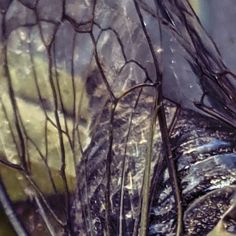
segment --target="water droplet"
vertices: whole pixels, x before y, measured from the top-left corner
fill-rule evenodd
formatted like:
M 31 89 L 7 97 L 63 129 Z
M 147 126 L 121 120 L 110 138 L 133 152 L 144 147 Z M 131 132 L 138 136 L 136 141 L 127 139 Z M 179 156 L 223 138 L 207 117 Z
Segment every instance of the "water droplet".
M 20 55 L 22 54 L 22 50 L 18 50 L 20 49 L 16 50 L 15 51 L 14 50 L 15 54 Z
M 19 33 L 19 35 L 21 40 L 24 41 L 27 39 L 26 33 L 22 31 Z
M 26 75 L 30 75 L 31 71 L 32 70 L 28 67 L 25 68 L 25 73 Z M 25 78 L 25 77 L 24 76 L 24 78 Z
M 161 52 L 163 52 L 163 49 L 159 47 L 156 49 L 156 51 L 159 55 Z
M 26 41 L 28 44 L 31 43 L 31 39 L 29 38 L 28 37 Z
M 17 177 L 18 180 L 23 180 L 23 176 L 20 175 L 18 176 Z
M 44 51 L 44 46 L 45 45 L 41 44 L 37 47 L 37 51 L 40 52 Z

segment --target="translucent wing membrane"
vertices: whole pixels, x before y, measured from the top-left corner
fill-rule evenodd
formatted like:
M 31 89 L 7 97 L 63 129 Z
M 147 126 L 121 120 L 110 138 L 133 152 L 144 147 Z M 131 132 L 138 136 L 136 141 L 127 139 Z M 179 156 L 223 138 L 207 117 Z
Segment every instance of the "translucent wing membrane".
M 222 226 L 221 215 L 233 217 L 234 205 L 227 211 L 235 190 L 235 161 L 234 148 L 235 108 L 234 75 L 223 62 L 216 45 L 204 29 L 189 2 L 185 0 L 156 0 L 152 1 L 132 0 L 109 1 L 105 0 L 52 0 L 13 0 L 0 3 L 1 12 L 0 19 L 0 62 L 0 202 L 17 235 L 184 235 L 198 235 L 201 229 L 204 235 L 213 229 L 217 231 Z M 209 201 L 214 204 L 221 203 L 223 196 L 227 199 L 217 211 L 214 207 L 208 207 L 213 215 L 207 224 L 202 223 L 201 207 Z M 196 214 L 193 209 L 201 209 Z M 191 222 L 188 216 L 194 217 Z

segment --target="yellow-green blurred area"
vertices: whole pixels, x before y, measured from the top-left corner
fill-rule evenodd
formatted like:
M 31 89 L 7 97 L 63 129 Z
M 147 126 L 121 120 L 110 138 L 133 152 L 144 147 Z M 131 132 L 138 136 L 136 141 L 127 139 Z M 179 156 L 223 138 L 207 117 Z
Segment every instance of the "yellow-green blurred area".
M 189 4 L 190 3 L 197 14 L 200 14 L 200 1 L 198 0 L 189 0 Z
M 208 20 L 209 22 L 208 16 L 209 12 L 208 11 L 208 0 L 188 0 L 195 12 L 199 18 L 203 26 L 207 29 L 208 29 L 209 25 L 209 24 Z
M 23 154 L 23 148 L 25 149 L 25 158 L 28 166 L 29 175 L 36 183 L 42 192 L 48 194 L 53 192 L 50 176 L 55 181 L 55 185 L 58 191 L 62 192 L 64 188 L 59 172 L 62 168 L 63 158 L 65 159 L 65 169 L 68 184 L 71 190 L 74 189 L 75 179 L 75 166 L 80 157 L 78 149 L 81 147 L 74 145 L 78 142 L 83 148 L 88 141 L 87 138 L 87 129 L 89 124 L 88 117 L 88 98 L 84 92 L 84 82 L 79 78 L 74 78 L 66 71 L 61 68 L 54 66 L 49 67 L 50 64 L 46 50 L 40 41 L 39 31 L 32 32 L 30 37 L 26 35 L 27 30 L 22 28 L 13 32 L 10 36 L 7 46 L 7 56 L 8 74 L 1 67 L 0 90 L 1 94 L 0 113 L 1 122 L 0 127 L 1 132 L 0 137 L 0 153 L 1 159 L 15 165 L 22 165 L 22 161 L 19 156 Z M 15 201 L 21 200 L 25 198 L 24 188 L 25 182 L 24 177 L 12 168 L 7 168 L 1 164 L 1 175 L 8 189 L 11 198 Z M 23 147 L 22 146 L 21 138 L 18 132 L 16 123 L 18 123 L 23 137 Z M 63 141 L 64 153 L 62 153 L 61 148 L 60 137 Z M 13 95 L 9 93 L 9 85 L 13 88 Z M 36 48 L 35 50 L 29 50 L 29 45 Z M 80 119 L 86 120 L 81 126 Z M 76 150 L 77 156 L 74 155 Z
M 13 236 L 15 236 L 16 235 L 13 229 L 12 228 L 10 223 L 4 213 L 2 209 L 1 208 L 0 217 L 1 224 L 0 229 L 0 235 Z
M 43 194 L 46 199 L 53 197 L 53 202 L 66 191 L 66 186 L 68 186 L 70 192 L 74 192 L 76 180 L 75 168 L 81 157 L 81 152 L 89 142 L 89 132 L 90 118 L 88 106 L 89 99 L 85 91 L 85 82 L 77 75 L 71 75 L 65 67 L 63 63 L 52 59 L 46 49 L 45 44 L 37 26 L 34 26 L 29 31 L 27 27 L 21 27 L 13 31 L 9 36 L 6 47 L 6 53 L 2 51 L 0 61 L 2 62 L 0 66 L 0 158 L 0 175 L 11 201 L 18 205 L 19 215 L 29 225 L 36 225 L 31 219 L 26 220 L 26 209 L 31 207 L 28 201 L 33 202 L 30 198 L 30 191 L 32 190 L 37 194 Z M 14 235 L 12 231 L 3 231 L 10 225 L 3 222 L 6 220 L 1 209 L 0 218 L 0 235 Z M 29 231 L 34 235 L 47 235 L 41 229 L 39 234 L 35 230 Z M 58 205 L 61 209 L 65 208 L 65 201 L 63 199 Z M 28 218 L 36 218 L 31 209 Z M 66 173 L 64 178 L 63 171 Z
M 15 213 L 17 214 L 19 218 L 26 228 L 28 232 L 30 235 L 39 236 L 44 236 L 51 235 L 45 226 L 45 224 L 42 219 L 37 208 L 36 204 L 31 201 L 32 200 L 26 200 L 28 201 L 23 201 L 15 203 L 14 206 Z M 64 202 L 63 195 L 59 195 L 55 196 L 56 195 L 47 198 L 48 203 L 55 212 L 57 215 L 61 220 L 65 220 L 65 213 L 63 207 L 62 202 Z M 2 209 L 1 208 L 0 215 L 0 235 L 3 236 L 18 236 L 13 229 Z M 57 235 L 62 235 L 61 227 L 58 224 L 50 214 L 49 215 L 48 219 L 50 220 L 50 224 L 54 227 L 56 234 Z

